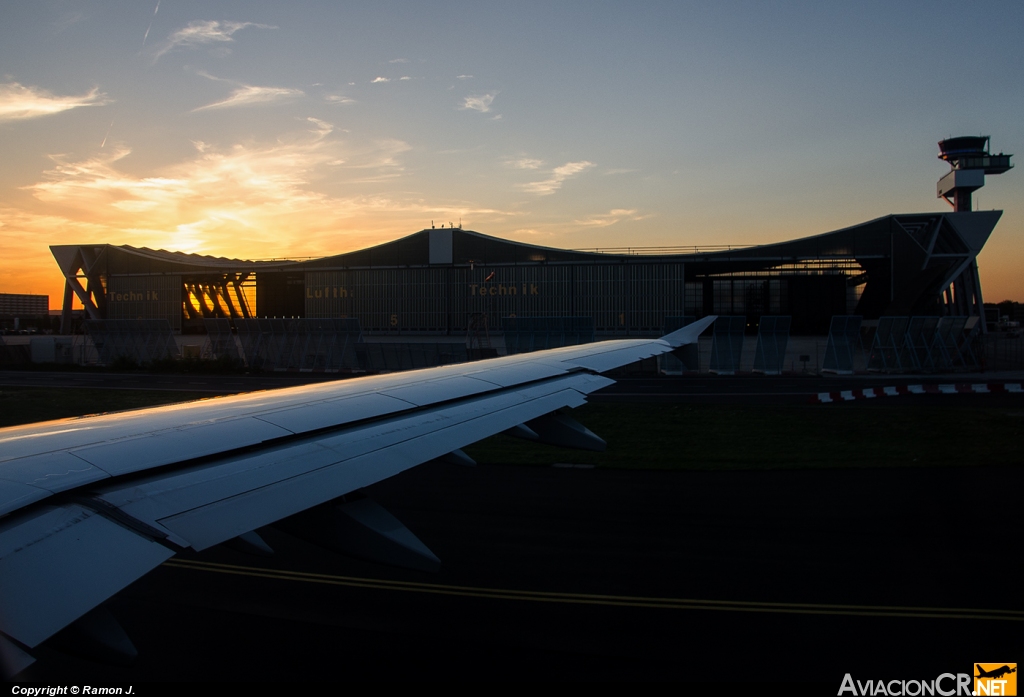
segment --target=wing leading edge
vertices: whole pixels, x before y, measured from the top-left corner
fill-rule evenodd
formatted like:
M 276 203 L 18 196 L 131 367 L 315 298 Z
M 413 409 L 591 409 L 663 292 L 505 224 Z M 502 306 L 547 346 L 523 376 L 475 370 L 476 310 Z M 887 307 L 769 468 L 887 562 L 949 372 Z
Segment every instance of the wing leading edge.
M 424 370 L 263 392 L 129 412 L 0 429 L 0 657 L 5 657 L 10 672 L 31 663 L 30 650 L 184 548 L 202 550 L 336 498 L 500 432 L 514 429 L 538 435 L 524 425 L 565 407 L 580 407 L 588 394 L 614 382 L 600 373 L 695 342 L 715 318 L 710 316 L 659 339 L 616 340 Z M 573 440 L 595 437 L 573 433 Z

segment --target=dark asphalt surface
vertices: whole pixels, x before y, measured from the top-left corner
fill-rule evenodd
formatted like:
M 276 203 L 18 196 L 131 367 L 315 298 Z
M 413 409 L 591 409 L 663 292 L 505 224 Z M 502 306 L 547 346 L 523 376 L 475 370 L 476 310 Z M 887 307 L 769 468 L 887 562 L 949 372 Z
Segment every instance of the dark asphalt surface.
M 428 465 L 372 487 L 370 493 L 418 534 L 443 561 L 439 574 L 399 570 L 336 556 L 270 528 L 263 531 L 278 556 L 262 559 L 219 547 L 162 567 L 116 596 L 110 606 L 142 653 L 132 668 L 116 668 L 71 658 L 45 647 L 25 678 L 66 681 L 502 678 L 818 681 L 837 689 L 844 673 L 877 679 L 934 677 L 943 672 L 968 672 L 973 661 L 1018 661 L 1024 654 L 1024 607 L 1018 494 L 1024 481 L 1021 468 L 810 470 L 715 473 Z M 386 580 L 408 581 L 412 587 L 379 587 Z M 265 569 L 289 572 L 268 579 Z M 581 595 L 616 596 L 596 602 Z M 564 596 L 528 597 L 526 591 Z
M 428 464 L 371 487 L 368 492 L 403 521 L 443 560 L 439 574 L 409 571 L 343 558 L 270 528 L 261 531 L 278 555 L 264 559 L 221 547 L 173 560 L 118 594 L 109 604 L 141 654 L 131 667 L 106 666 L 42 647 L 37 664 L 20 677 L 50 681 L 242 680 L 553 679 L 667 679 L 712 682 L 811 681 L 835 695 L 845 672 L 859 679 L 932 679 L 944 672 L 971 672 L 973 662 L 1024 660 L 1020 495 L 1024 469 L 987 465 L 981 443 L 977 463 L 961 468 L 668 472 Z M 759 393 L 767 402 L 822 391 L 823 378 L 747 378 L 619 382 L 619 399 L 748 400 Z M 927 399 L 1021 399 L 1021 395 L 933 395 Z M 894 398 L 912 409 L 917 397 Z
M 1024 383 L 1024 373 L 1007 373 L 935 375 L 931 374 L 830 376 L 796 375 L 771 376 L 744 374 L 732 376 L 699 375 L 678 377 L 618 377 L 616 384 L 591 395 L 591 401 L 638 401 L 683 402 L 698 404 L 782 404 L 805 403 L 818 393 L 865 388 L 916 384 L 995 383 Z M 46 387 L 62 389 L 108 389 L 163 390 L 204 392 L 212 395 L 278 388 L 342 379 L 335 374 L 315 373 L 285 373 L 253 375 L 202 375 L 80 372 L 0 371 L 0 387 Z M 1009 395 L 956 395 L 957 400 L 978 400 L 979 404 L 1015 403 L 1024 399 L 1024 394 Z M 898 399 L 921 402 L 929 400 L 932 396 L 907 396 Z M 940 401 L 953 396 L 935 395 Z

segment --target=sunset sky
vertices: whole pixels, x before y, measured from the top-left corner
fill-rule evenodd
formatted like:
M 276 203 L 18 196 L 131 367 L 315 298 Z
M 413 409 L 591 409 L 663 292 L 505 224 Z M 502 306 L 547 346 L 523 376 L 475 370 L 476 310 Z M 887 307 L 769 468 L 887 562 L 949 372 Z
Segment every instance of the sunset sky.
M 937 140 L 956 135 L 991 134 L 993 151 L 1024 154 L 1024 3 L 1018 2 L 469 2 L 118 2 L 41 0 L 0 4 L 0 292 L 49 294 L 52 309 L 59 307 L 63 280 L 47 248 L 50 244 L 113 243 L 244 258 L 307 257 L 344 252 L 450 222 L 491 235 L 564 248 L 768 243 L 830 231 L 891 213 L 945 211 L 949 205 L 935 197 L 935 182 L 949 167 L 937 159 Z M 1006 211 L 979 260 L 986 301 L 1024 300 L 1024 174 L 1015 170 L 994 178 L 975 196 L 975 208 Z

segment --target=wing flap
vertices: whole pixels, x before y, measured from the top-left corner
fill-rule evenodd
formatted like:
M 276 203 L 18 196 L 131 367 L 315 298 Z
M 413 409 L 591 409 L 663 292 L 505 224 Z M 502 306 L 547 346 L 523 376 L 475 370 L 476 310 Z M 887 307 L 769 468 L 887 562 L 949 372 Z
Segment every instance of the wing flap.
M 34 647 L 173 555 L 171 550 L 77 504 L 69 504 L 61 507 L 48 507 L 6 523 L 0 530 L 0 599 L 0 631 L 29 647 Z
M 49 496 L 50 492 L 43 489 L 18 482 L 0 479 L 0 517 L 30 505 Z

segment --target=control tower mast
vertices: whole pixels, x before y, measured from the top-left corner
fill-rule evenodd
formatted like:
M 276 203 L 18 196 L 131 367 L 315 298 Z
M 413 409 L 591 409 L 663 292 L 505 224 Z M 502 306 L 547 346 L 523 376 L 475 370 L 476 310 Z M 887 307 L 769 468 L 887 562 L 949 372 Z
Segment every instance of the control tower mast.
M 1001 174 L 1011 169 L 1010 154 L 991 155 L 988 151 L 989 136 L 963 136 L 945 139 L 939 142 L 940 153 L 938 157 L 950 164 L 951 170 L 937 182 L 937 197 L 945 198 L 953 207 L 956 212 L 970 212 L 972 208 L 971 196 L 974 191 L 984 186 L 986 174 Z

